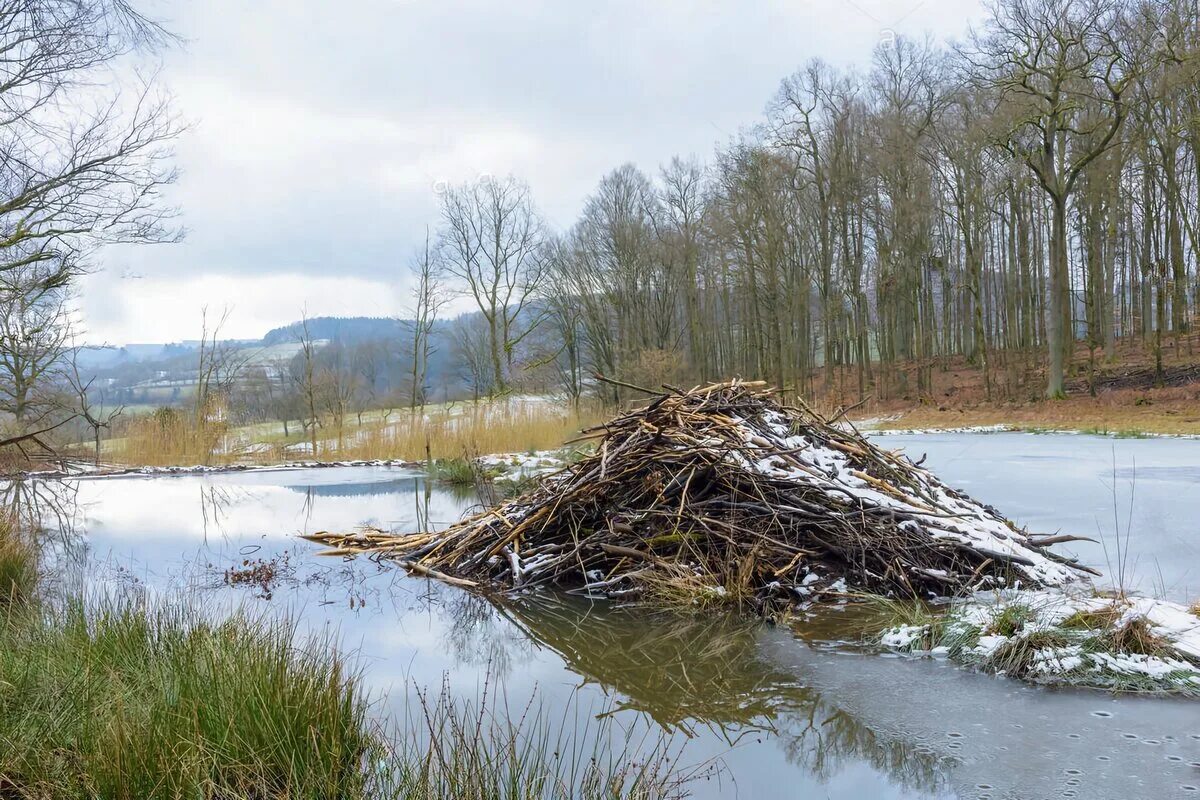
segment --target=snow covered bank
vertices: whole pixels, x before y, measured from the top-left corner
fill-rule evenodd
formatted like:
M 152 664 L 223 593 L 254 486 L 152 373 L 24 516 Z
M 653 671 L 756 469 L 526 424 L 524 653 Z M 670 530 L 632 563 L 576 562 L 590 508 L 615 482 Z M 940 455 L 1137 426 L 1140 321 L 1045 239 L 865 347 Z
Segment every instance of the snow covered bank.
M 1035 682 L 1125 691 L 1167 693 L 1200 696 L 1200 612 L 1177 604 L 1139 596 L 1105 596 L 1083 591 L 1046 589 L 983 594 L 954 604 L 941 615 L 931 615 L 926 623 L 894 625 L 879 636 L 880 645 L 893 650 L 944 656 L 998 675 L 1007 675 Z

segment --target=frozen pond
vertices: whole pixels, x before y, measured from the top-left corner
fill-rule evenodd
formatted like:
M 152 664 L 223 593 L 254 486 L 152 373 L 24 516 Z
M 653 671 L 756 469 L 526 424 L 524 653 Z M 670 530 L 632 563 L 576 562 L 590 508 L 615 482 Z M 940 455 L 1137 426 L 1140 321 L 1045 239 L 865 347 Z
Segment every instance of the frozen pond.
M 968 672 L 947 663 L 865 655 L 835 641 L 827 618 L 806 633 L 809 645 L 785 631 L 717 615 L 684 615 L 550 598 L 515 600 L 496 605 L 363 559 L 349 562 L 313 558 L 313 547 L 294 534 L 370 523 L 399 530 L 454 521 L 474 500 L 429 485 L 415 472 L 382 468 L 329 468 L 177 477 L 28 482 L 6 488 L 11 500 L 37 505 L 54 530 L 47 547 L 56 576 L 67 588 L 186 596 L 219 614 L 238 605 L 267 614 L 288 612 L 310 631 L 328 631 L 359 653 L 380 714 L 402 716 L 415 687 L 439 688 L 445 678 L 454 693 L 474 697 L 486 680 L 501 687 L 512 707 L 536 696 L 554 719 L 565 717 L 583 729 L 593 714 L 609 711 L 636 742 L 665 730 L 682 745 L 685 765 L 719 759 L 720 772 L 691 786 L 696 797 L 791 798 L 1059 798 L 1200 797 L 1200 704 L 1188 701 L 1113 697 L 1095 693 L 1044 690 Z M 1106 545 L 1071 545 L 1087 562 L 1103 569 L 1117 559 L 1113 517 L 1114 462 L 1122 548 L 1129 543 L 1126 584 L 1181 600 L 1200 597 L 1200 442 L 989 434 L 890 436 L 880 442 L 920 457 L 940 476 L 1037 531 L 1102 535 Z M 259 559 L 276 564 L 284 578 L 270 588 L 225 585 L 225 571 Z
M 1100 543 L 1074 542 L 1057 549 L 1079 555 L 1083 562 L 1105 572 L 1105 582 L 1113 584 L 1123 569 L 1125 588 L 1185 603 L 1200 599 L 1200 440 L 1166 439 L 1115 439 L 1082 435 L 999 433 L 991 434 L 939 434 L 880 436 L 876 441 L 886 448 L 900 448 L 915 460 L 926 454 L 925 464 L 948 483 L 992 505 L 1033 532 L 1079 534 L 1097 539 Z

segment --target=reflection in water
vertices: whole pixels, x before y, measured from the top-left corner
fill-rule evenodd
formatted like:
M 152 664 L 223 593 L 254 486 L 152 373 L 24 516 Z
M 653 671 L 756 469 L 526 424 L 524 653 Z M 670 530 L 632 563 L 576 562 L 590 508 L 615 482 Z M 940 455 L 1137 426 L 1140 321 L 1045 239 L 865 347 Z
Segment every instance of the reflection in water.
M 410 686 L 440 686 L 444 676 L 466 700 L 491 675 L 517 706 L 534 693 L 557 710 L 577 687 L 622 725 L 645 718 L 686 744 L 689 763 L 720 758 L 743 798 L 1058 797 L 1179 797 L 1200 775 L 1200 719 L 1193 704 L 1042 690 L 967 672 L 944 662 L 882 659 L 830 642 L 848 627 L 844 614 L 806 624 L 799 643 L 791 632 L 720 614 L 679 613 L 544 596 L 484 599 L 366 560 L 317 559 L 295 534 L 367 524 L 398 530 L 426 529 L 451 523 L 475 504 L 404 470 L 357 468 L 140 479 L 33 481 L 0 485 L 0 502 L 43 525 L 44 562 L 56 583 L 73 590 L 144 592 L 149 596 L 192 591 L 214 615 L 248 603 L 252 612 L 291 614 L 306 631 L 336 634 L 362 657 L 364 682 L 380 700 L 379 714 L 404 715 Z M 1173 544 L 1194 527 L 1196 497 L 1174 485 L 1136 508 L 1161 516 L 1169 525 L 1138 525 L 1134 557 L 1169 545 L 1176 576 L 1200 566 L 1192 550 Z M 225 569 L 246 559 L 278 559 L 295 567 L 267 601 L 251 587 L 226 586 L 221 579 Z M 1091 471 L 1091 462 L 1062 454 L 1054 471 L 1002 506 L 1018 515 L 1060 503 L 1069 465 Z M 944 445 L 1003 455 L 1010 442 L 996 437 L 958 438 Z M 1137 457 L 1139 468 L 1154 467 L 1152 453 L 1174 454 L 1178 443 L 1161 442 Z M 732 797 L 728 786 L 704 782 L 693 788 L 697 798 Z M 983 470 L 978 460 L 949 459 L 943 468 L 952 479 L 956 467 Z M 981 498 L 990 501 L 1006 487 L 992 479 Z M 947 455 L 930 448 L 938 440 L 921 440 L 933 459 Z M 1137 491 L 1150 496 L 1157 484 L 1148 479 Z
M 694 738 L 699 725 L 722 736 L 732 747 L 765 734 L 779 741 L 791 762 L 825 781 L 850 761 L 865 761 L 897 784 L 920 792 L 935 793 L 944 783 L 942 759 L 903 740 L 883 735 L 799 682 L 797 674 L 780 669 L 762 656 L 763 623 L 730 614 L 703 614 L 596 603 L 577 598 L 538 596 L 494 600 L 498 614 L 521 630 L 529 640 L 557 652 L 570 670 L 616 694 L 615 708 L 643 713 L 665 728 Z

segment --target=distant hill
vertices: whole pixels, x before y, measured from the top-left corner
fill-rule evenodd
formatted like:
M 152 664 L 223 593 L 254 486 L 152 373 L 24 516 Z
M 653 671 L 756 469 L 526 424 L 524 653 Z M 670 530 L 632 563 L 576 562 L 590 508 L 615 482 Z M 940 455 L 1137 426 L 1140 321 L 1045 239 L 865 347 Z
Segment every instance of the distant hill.
M 194 351 L 198 346 L 198 341 L 166 344 L 129 344 L 122 346 L 90 346 L 81 348 L 78 358 L 80 368 L 101 369 L 127 364 L 141 363 L 169 359 Z
M 360 317 L 316 317 L 307 321 L 309 333 L 313 339 L 322 339 L 345 344 L 354 344 L 359 342 L 407 338 L 409 329 L 407 321 L 390 318 Z M 300 338 L 302 324 L 298 321 L 289 325 L 271 330 L 263 337 L 261 344 L 268 346 L 295 342 Z

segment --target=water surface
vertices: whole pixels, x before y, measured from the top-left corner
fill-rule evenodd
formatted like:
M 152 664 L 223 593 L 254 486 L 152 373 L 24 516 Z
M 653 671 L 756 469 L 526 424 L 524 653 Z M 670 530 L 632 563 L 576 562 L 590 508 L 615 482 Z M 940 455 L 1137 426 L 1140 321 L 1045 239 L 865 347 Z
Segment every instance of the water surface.
M 361 558 L 349 562 L 312 557 L 313 547 L 295 534 L 367 524 L 402 530 L 455 521 L 474 500 L 430 485 L 417 472 L 385 468 L 330 468 L 175 477 L 30 482 L 5 488 L 10 500 L 38 509 L 53 529 L 47 546 L 56 579 L 69 588 L 173 596 L 181 590 L 217 614 L 241 605 L 265 614 L 290 613 L 310 632 L 331 632 L 360 655 L 380 715 L 401 718 L 417 687 L 449 686 L 458 696 L 475 697 L 487 683 L 515 708 L 534 698 L 548 709 L 574 708 L 568 723 L 590 731 L 589 714 L 605 711 L 633 738 L 662 730 L 683 746 L 684 763 L 719 763 L 721 769 L 691 786 L 696 797 L 793 798 L 1058 798 L 1200 797 L 1200 705 L 1191 702 L 1040 689 L 967 671 L 946 662 L 877 656 L 815 632 L 808 643 L 789 632 L 730 617 L 615 607 L 571 598 L 523 597 L 492 603 Z M 1112 486 L 1116 486 L 1128 582 L 1182 599 L 1198 595 L 1200 560 L 1195 522 L 1200 519 L 1200 442 L 992 434 L 888 437 L 882 443 L 921 457 L 941 476 L 1035 530 L 1101 535 L 1113 551 Z M 225 573 L 258 559 L 275 564 L 284 578 L 271 586 L 226 586 Z M 1105 568 L 1104 547 L 1086 544 L 1074 548 L 1086 562 Z M 837 630 L 824 618 L 814 630 Z

